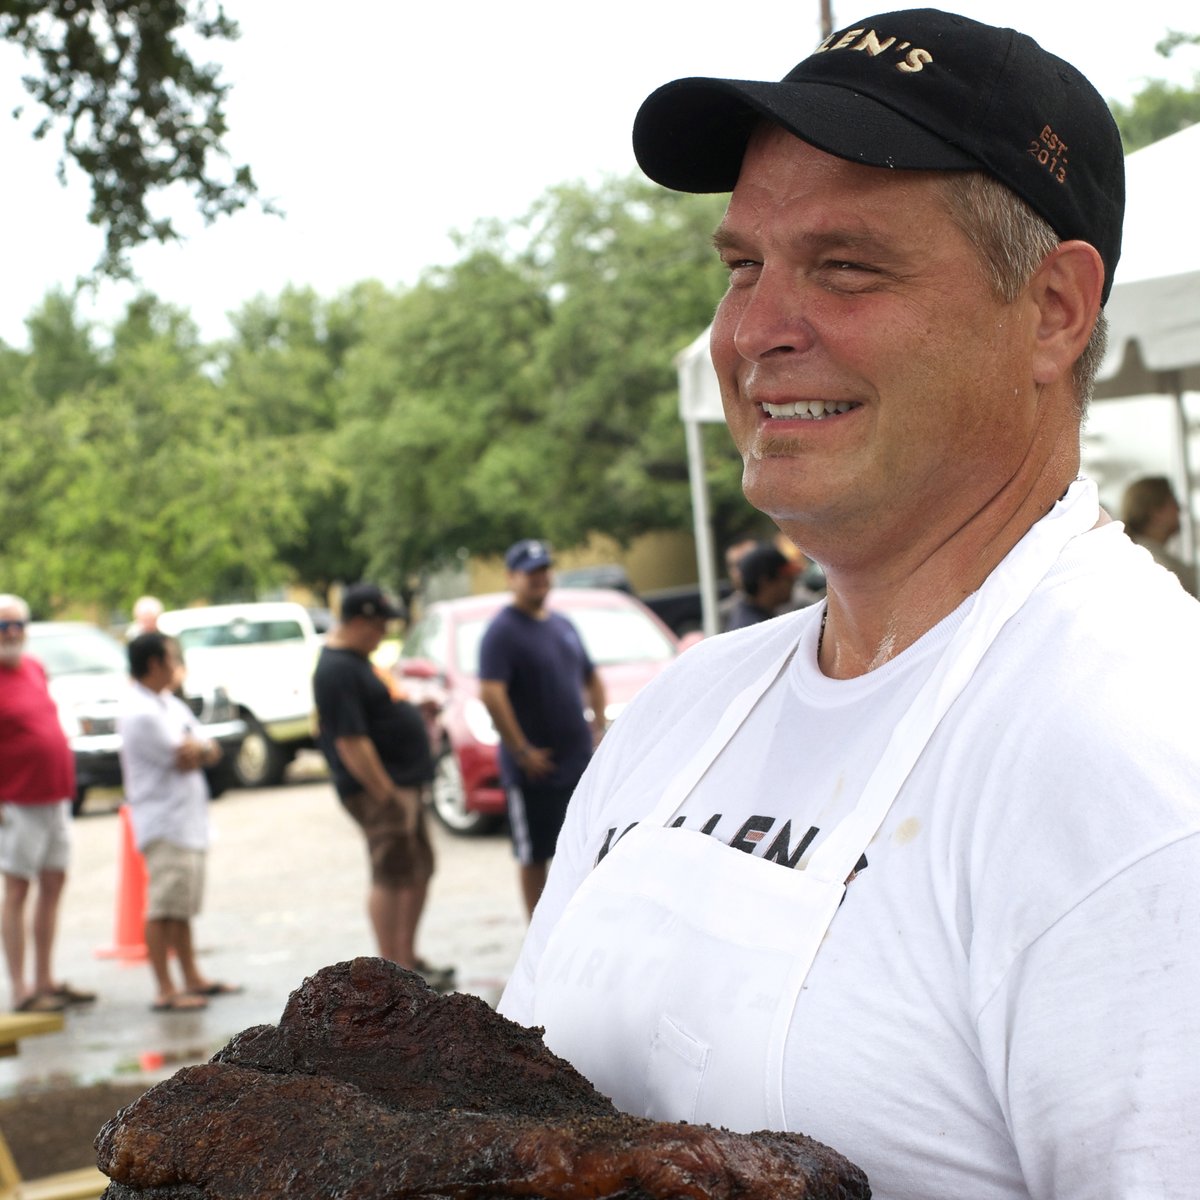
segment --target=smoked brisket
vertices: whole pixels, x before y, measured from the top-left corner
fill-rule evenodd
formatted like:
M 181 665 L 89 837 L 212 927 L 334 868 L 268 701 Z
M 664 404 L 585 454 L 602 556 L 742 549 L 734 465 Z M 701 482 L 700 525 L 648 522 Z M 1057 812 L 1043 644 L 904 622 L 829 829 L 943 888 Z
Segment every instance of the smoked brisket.
M 254 1027 L 238 1035 L 206 1065 L 185 1068 L 150 1090 L 106 1124 L 97 1137 L 98 1164 L 111 1181 L 104 1200 L 334 1200 L 501 1200 L 677 1200 L 865 1200 L 871 1195 L 863 1174 L 834 1151 L 799 1134 L 737 1134 L 703 1125 L 658 1122 L 622 1115 L 571 1067 L 546 1049 L 538 1031 L 515 1025 L 469 994 L 438 995 L 417 976 L 380 959 L 363 958 L 326 968 L 308 979 L 290 998 L 279 1025 Z

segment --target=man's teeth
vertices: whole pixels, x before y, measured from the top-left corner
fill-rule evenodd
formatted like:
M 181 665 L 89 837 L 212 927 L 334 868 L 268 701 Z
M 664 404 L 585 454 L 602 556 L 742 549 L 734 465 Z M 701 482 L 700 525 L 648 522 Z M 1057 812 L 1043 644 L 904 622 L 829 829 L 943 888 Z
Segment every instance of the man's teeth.
M 853 406 L 850 402 L 814 401 L 780 404 L 763 403 L 761 407 L 771 418 L 818 419 L 850 411 Z

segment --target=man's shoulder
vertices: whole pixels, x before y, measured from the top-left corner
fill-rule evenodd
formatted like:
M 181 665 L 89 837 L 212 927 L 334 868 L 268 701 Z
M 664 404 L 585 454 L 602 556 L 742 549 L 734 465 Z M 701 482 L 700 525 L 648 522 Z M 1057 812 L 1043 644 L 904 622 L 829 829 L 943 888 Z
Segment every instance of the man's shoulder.
M 3 668 L 0 672 L 0 684 L 7 682 L 14 684 L 35 685 L 47 686 L 47 675 L 45 669 L 40 660 L 30 653 L 24 652 L 14 665 Z
M 522 615 L 514 604 L 506 604 L 495 612 L 485 627 L 484 637 L 492 636 L 494 637 L 514 628 L 523 626 Z
M 534 623 L 523 616 L 514 605 L 509 604 L 497 611 L 485 627 L 480 644 L 481 654 L 491 653 L 497 649 L 528 635 L 528 627 Z
M 131 681 L 120 698 L 119 709 L 120 717 L 128 719 L 138 716 L 150 715 L 159 716 L 162 712 L 162 704 L 158 695 L 138 683 Z
M 319 653 L 313 677 L 319 679 L 337 675 L 358 674 L 365 668 L 369 670 L 369 664 L 363 656 L 343 647 L 333 646 L 324 646 Z

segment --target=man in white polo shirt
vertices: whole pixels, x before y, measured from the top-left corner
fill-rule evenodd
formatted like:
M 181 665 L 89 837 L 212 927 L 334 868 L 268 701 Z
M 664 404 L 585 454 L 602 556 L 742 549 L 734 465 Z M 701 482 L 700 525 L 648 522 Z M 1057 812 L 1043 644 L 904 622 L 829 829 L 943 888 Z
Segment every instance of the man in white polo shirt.
M 199 912 L 203 888 L 205 857 L 209 839 L 208 814 L 209 791 L 202 767 L 220 760 L 220 746 L 203 737 L 194 714 L 173 692 L 181 663 L 174 643 L 154 631 L 137 636 L 127 647 L 133 683 L 127 704 L 117 724 L 122 738 L 121 756 L 125 793 L 130 809 L 136 843 L 145 858 L 149 880 L 145 938 L 157 989 L 153 1009 L 165 1012 L 192 1011 L 206 1007 L 208 997 L 241 990 L 231 985 L 211 981 L 201 974 L 195 960 L 190 922 Z M 173 953 L 182 975 L 182 986 L 176 986 L 168 966 Z

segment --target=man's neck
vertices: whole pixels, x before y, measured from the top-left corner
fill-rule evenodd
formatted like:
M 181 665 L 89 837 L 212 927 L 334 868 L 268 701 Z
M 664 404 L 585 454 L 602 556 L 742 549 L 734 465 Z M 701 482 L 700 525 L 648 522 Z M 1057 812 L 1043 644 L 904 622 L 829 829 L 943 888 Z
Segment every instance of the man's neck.
M 514 598 L 513 605 L 518 611 L 531 618 L 537 620 L 545 619 L 548 611 L 543 601 L 534 602 L 524 601 Z
M 833 553 L 825 565 L 827 584 L 827 622 L 821 646 L 820 665 L 827 677 L 851 679 L 877 669 L 910 647 L 972 595 L 1034 524 L 1048 513 L 1075 475 L 1070 471 L 1064 483 L 1049 471 L 1019 496 L 1001 495 L 965 518 L 933 520 L 915 537 L 893 539 L 897 550 L 861 554 Z M 804 535 L 783 525 L 783 530 L 795 539 Z
M 330 649 L 350 651 L 364 658 L 369 658 L 369 651 L 364 647 L 358 644 L 353 637 L 348 637 L 344 630 L 335 629 L 327 636 L 326 644 Z

